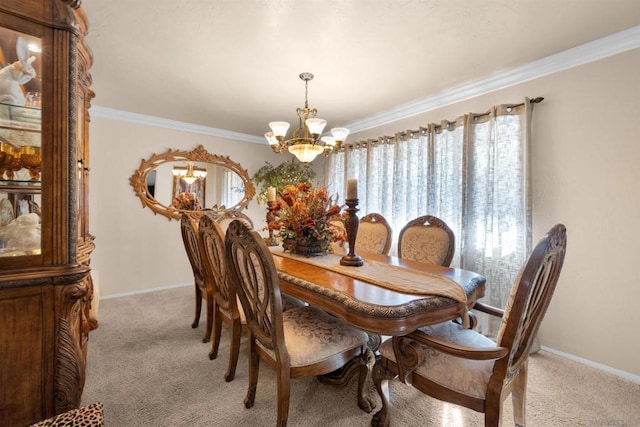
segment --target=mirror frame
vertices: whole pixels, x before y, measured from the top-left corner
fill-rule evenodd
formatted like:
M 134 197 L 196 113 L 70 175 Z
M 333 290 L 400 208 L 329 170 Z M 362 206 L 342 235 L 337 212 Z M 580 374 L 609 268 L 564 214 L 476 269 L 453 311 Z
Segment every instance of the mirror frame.
M 244 182 L 245 191 L 242 200 L 233 206 L 225 209 L 217 209 L 221 213 L 228 211 L 240 211 L 246 207 L 257 192 L 246 169 L 226 156 L 211 154 L 201 145 L 200 145 L 192 151 L 174 150 L 170 149 L 160 154 L 153 153 L 149 159 L 142 159 L 139 167 L 130 178 L 130 183 L 142 203 L 143 208 L 147 207 L 155 214 L 163 215 L 169 219 L 180 220 L 182 214 L 186 213 L 195 220 L 199 220 L 200 216 L 211 209 L 195 210 L 183 210 L 164 205 L 148 194 L 147 181 L 148 175 L 160 165 L 171 162 L 183 162 L 192 161 L 219 165 L 234 171 Z

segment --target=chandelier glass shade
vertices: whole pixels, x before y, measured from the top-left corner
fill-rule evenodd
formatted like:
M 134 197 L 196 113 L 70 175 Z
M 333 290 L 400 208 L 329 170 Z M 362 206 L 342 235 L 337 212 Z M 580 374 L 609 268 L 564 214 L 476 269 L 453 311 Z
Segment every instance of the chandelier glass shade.
M 312 161 L 321 153 L 325 155 L 339 150 L 349 133 L 349 129 L 343 128 L 331 128 L 331 136 L 321 136 L 327 121 L 320 118 L 316 118 L 317 110 L 308 108 L 308 83 L 314 76 L 310 73 L 302 73 L 298 76 L 305 82 L 305 103 L 304 108 L 297 108 L 296 112 L 298 117 L 298 127 L 293 133 L 291 138 L 286 138 L 287 132 L 290 126 L 289 122 L 277 121 L 268 123 L 272 131 L 266 133 L 265 137 L 274 152 L 281 153 L 286 149 L 303 163 L 308 163 Z
M 189 161 L 186 167 L 174 167 L 172 171 L 173 175 L 181 178 L 185 183 L 189 185 L 193 184 L 196 180 L 205 178 L 208 172 L 204 169 L 194 168 L 193 161 Z

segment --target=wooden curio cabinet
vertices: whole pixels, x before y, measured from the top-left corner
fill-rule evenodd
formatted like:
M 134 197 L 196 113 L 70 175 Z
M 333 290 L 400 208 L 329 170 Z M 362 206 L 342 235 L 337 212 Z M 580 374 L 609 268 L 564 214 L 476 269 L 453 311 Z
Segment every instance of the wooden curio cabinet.
M 93 96 L 89 71 L 92 62 L 91 53 L 83 41 L 87 31 L 87 20 L 79 0 L 2 0 L 0 6 L 0 426 L 23 426 L 80 406 L 84 384 L 89 330 L 97 325 L 89 319 L 89 308 L 93 291 L 89 263 L 94 244 L 88 229 L 88 200 L 89 170 L 88 141 L 89 105 Z

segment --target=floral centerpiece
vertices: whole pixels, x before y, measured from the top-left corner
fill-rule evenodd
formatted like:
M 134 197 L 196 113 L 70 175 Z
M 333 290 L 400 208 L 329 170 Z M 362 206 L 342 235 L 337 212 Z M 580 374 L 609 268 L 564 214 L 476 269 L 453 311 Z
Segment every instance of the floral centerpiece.
M 183 210 L 200 210 L 202 209 L 199 198 L 193 193 L 183 192 L 179 192 L 176 196 L 172 202 L 172 207 L 176 209 Z
M 328 196 L 326 188 L 320 187 L 313 189 L 308 183 L 300 183 L 296 186 L 292 185 L 285 185 L 280 193 L 274 210 L 275 218 L 268 225 L 269 229 L 274 231 L 283 241 L 283 245 L 285 250 L 306 255 L 319 254 L 326 254 L 330 249 L 330 243 L 346 239 L 344 234 L 337 231 L 331 224 L 331 220 L 339 220 L 342 208 L 334 203 L 332 198 Z

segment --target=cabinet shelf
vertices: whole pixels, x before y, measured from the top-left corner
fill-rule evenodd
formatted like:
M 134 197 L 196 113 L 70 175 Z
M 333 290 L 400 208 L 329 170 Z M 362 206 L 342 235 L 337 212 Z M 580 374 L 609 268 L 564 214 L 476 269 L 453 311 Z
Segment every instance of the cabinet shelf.
M 0 192 L 21 192 L 33 194 L 37 194 L 40 193 L 41 187 L 41 181 L 29 180 L 30 181 L 22 180 L 8 180 L 0 179 Z
M 15 155 L 14 152 L 19 152 L 21 148 L 26 146 L 37 147 L 41 147 L 41 111 L 39 108 L 0 103 L 0 143 L 2 144 L 0 151 Z
M 41 128 L 41 112 L 40 108 L 12 105 L 13 104 L 0 103 L 0 127 L 18 130 L 32 131 L 39 132 Z

